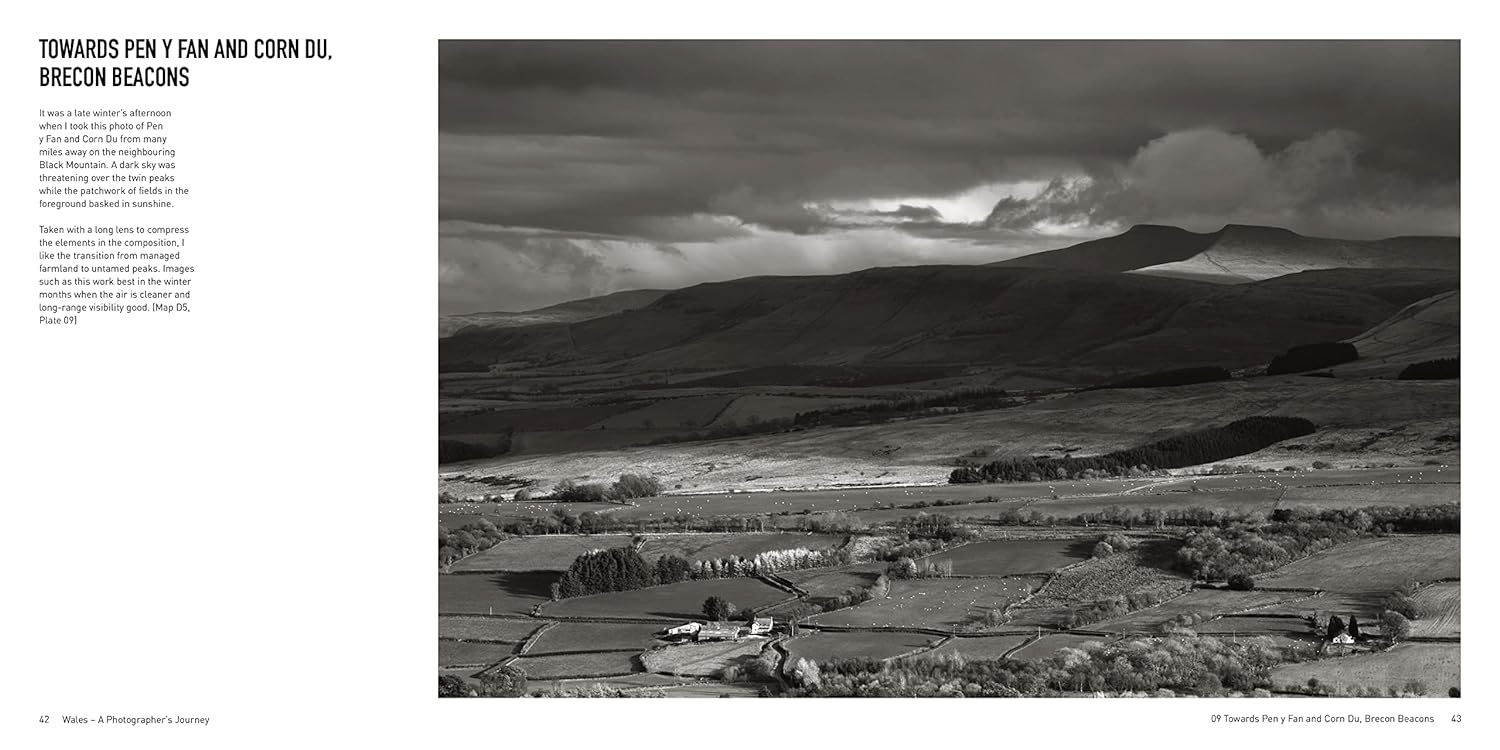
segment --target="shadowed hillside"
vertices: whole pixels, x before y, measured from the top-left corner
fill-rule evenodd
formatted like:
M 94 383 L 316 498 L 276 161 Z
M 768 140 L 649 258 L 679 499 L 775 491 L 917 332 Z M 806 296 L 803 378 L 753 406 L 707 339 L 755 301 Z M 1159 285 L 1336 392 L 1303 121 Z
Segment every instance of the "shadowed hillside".
M 1392 377 L 1406 366 L 1420 362 L 1459 357 L 1460 346 L 1460 292 L 1455 290 L 1428 297 L 1406 306 L 1393 316 L 1348 341 L 1356 346 L 1361 356 L 1361 360 L 1334 369 L 1335 374 L 1342 376 L 1374 375 Z
M 534 310 L 519 312 L 487 312 L 440 316 L 439 337 L 445 337 L 469 327 L 494 328 L 508 328 L 553 323 L 568 323 L 582 321 L 648 305 L 668 291 L 649 289 L 624 291 L 601 296 L 565 302 Z
M 630 369 L 740 369 L 787 364 L 894 366 L 931 365 L 1000 365 L 1095 382 L 1100 373 L 1209 365 L 1232 367 L 1261 363 L 1294 344 L 1341 339 L 1359 334 L 1412 302 L 1457 287 L 1457 273 L 1388 271 L 1330 272 L 1231 286 L 1145 275 L 994 266 L 930 266 L 874 269 L 841 275 L 806 277 L 757 277 L 695 286 L 666 294 L 648 306 L 578 323 L 464 331 L 439 343 L 444 365 L 512 363 L 614 364 Z

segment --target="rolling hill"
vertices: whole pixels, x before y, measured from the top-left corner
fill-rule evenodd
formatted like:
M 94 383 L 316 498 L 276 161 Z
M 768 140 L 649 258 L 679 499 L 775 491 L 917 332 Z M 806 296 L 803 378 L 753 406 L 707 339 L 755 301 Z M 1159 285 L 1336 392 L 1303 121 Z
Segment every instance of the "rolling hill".
M 554 323 L 571 323 L 609 315 L 624 310 L 633 309 L 647 305 L 666 294 L 667 290 L 648 289 L 623 291 L 601 296 L 565 302 L 533 310 L 521 312 L 483 312 L 440 316 L 439 327 L 439 338 L 446 337 L 466 328 L 509 328 Z
M 1418 268 L 1457 271 L 1459 267 L 1459 239 L 1452 237 L 1399 237 L 1377 240 L 1348 240 L 1308 237 L 1280 228 L 1231 224 L 1214 233 L 1196 233 L 1169 226 L 1139 225 L 1119 235 L 1004 261 L 997 266 L 1102 271 L 1128 271 L 1142 274 L 1232 284 L 1263 280 L 1309 270 Z
M 1417 362 L 1458 357 L 1460 350 L 1460 292 L 1455 290 L 1423 299 L 1406 306 L 1390 318 L 1347 341 L 1354 344 L 1360 353 L 1359 360 L 1332 369 L 1339 376 L 1377 376 L 1393 377 L 1406 366 Z
M 756 277 L 699 285 L 668 293 L 642 307 L 588 320 L 510 328 L 472 328 L 440 341 L 440 363 L 446 366 L 504 363 L 603 365 L 631 370 L 762 368 L 775 365 L 946 366 L 958 370 L 977 365 L 1043 373 L 1077 382 L 1095 382 L 1101 376 L 1200 365 L 1241 366 L 1261 364 L 1290 345 L 1354 337 L 1418 300 L 1458 288 L 1457 271 L 1364 269 L 1305 272 L 1265 281 L 1228 285 L 1154 275 L 990 265 L 880 268 L 840 275 L 804 277 Z

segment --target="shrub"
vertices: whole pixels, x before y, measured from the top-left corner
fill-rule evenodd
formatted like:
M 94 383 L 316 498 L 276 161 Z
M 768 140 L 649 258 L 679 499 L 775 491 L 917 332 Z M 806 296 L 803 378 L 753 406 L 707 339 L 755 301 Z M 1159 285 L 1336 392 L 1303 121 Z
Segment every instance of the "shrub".
M 728 601 L 718 596 L 710 596 L 705 601 L 702 608 L 702 611 L 706 618 L 712 621 L 725 621 L 729 620 L 733 613 L 734 609 L 732 604 Z
M 560 482 L 554 486 L 550 496 L 552 500 L 559 502 L 575 502 L 579 503 L 594 502 L 605 502 L 608 498 L 608 491 L 604 485 L 595 483 L 581 484 L 569 479 Z
M 662 488 L 661 482 L 652 476 L 633 474 L 622 474 L 619 478 L 610 488 L 608 492 L 609 498 L 616 501 L 622 501 L 637 498 L 654 497 L 660 495 Z
M 1386 611 L 1381 614 L 1380 620 L 1382 631 L 1386 638 L 1392 642 L 1403 640 L 1410 636 L 1410 622 L 1405 616 L 1397 612 Z
M 1227 585 L 1229 589 L 1239 591 L 1249 591 L 1255 589 L 1255 581 L 1253 577 L 1247 574 L 1241 573 L 1237 573 L 1230 576 L 1227 581 Z

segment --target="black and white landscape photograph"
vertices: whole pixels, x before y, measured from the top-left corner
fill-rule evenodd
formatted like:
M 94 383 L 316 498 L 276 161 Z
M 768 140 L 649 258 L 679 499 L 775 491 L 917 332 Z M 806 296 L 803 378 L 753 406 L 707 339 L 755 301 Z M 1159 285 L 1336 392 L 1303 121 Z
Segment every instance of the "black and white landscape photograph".
M 438 644 L 439 697 L 1460 697 L 1460 44 L 1456 41 L 494 41 L 439 43 Z

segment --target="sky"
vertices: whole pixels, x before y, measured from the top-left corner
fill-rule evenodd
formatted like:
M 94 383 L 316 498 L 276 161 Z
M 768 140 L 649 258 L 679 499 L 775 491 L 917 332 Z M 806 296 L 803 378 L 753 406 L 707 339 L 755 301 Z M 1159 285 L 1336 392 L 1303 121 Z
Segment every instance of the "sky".
M 1113 234 L 1144 222 L 1211 232 L 1229 223 L 1274 225 L 1317 236 L 1356 239 L 1459 232 L 1459 43 L 1304 41 L 1296 42 L 753 42 L 468 41 L 440 43 L 439 268 L 441 313 L 520 310 L 627 289 L 670 288 L 745 276 L 837 273 L 876 266 L 990 262 Z

